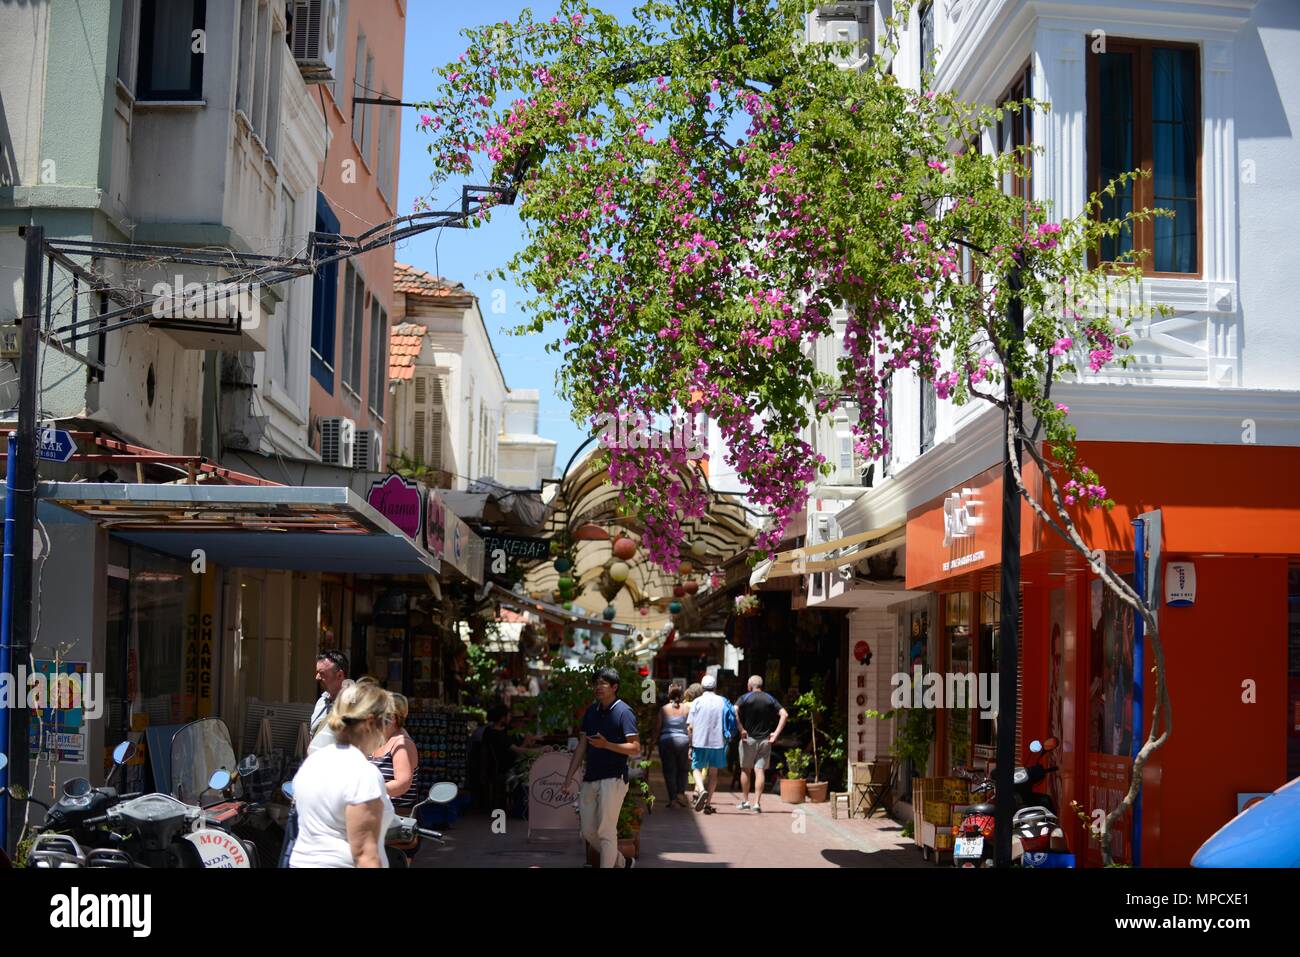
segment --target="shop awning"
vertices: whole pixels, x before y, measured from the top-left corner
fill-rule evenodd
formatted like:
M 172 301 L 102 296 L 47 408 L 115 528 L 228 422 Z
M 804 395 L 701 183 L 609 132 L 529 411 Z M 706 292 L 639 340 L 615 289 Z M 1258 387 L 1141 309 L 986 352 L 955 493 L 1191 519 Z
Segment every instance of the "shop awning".
M 58 506 L 101 525 L 125 541 L 190 561 L 195 549 L 202 549 L 208 561 L 223 566 L 323 572 L 429 575 L 439 572 L 440 562 L 350 489 L 342 487 L 171 485 L 116 483 L 46 483 L 40 485 L 40 501 Z
M 903 545 L 907 539 L 904 523 L 897 523 L 892 525 L 829 542 L 792 550 L 778 554 L 775 561 L 766 560 L 757 565 L 750 579 L 751 588 L 769 579 L 828 571 L 852 565 L 862 560 Z M 855 546 L 870 541 L 874 544 L 827 559 L 808 561 L 809 555 L 822 554 L 838 549 Z

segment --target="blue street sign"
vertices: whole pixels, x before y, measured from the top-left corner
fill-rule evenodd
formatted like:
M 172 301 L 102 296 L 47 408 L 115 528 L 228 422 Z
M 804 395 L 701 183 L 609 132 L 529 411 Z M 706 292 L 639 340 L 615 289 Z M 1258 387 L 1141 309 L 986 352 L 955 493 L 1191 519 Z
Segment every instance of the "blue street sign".
M 76 452 L 77 447 L 68 431 L 47 428 L 39 431 L 39 439 L 37 457 L 42 460 L 64 463 L 68 462 Z

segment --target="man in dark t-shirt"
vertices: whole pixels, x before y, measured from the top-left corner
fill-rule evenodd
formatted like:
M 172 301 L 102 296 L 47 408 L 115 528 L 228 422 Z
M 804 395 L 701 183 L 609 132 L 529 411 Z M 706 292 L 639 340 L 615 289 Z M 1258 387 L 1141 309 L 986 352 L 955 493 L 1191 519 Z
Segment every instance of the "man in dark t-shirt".
M 582 720 L 580 740 L 565 778 L 564 791 L 572 794 L 577 767 L 585 760 L 585 771 L 579 794 L 579 812 L 582 834 L 587 843 L 600 852 L 601 868 L 632 867 L 633 861 L 622 857 L 618 850 L 617 821 L 628 787 L 628 757 L 639 754 L 640 750 L 635 713 L 630 706 L 618 698 L 619 676 L 615 669 L 605 668 L 596 673 L 593 684 L 596 701 L 588 708 Z
M 750 808 L 749 798 L 752 772 L 755 788 L 753 811 L 761 813 L 761 797 L 764 791 L 765 770 L 771 765 L 771 748 L 786 724 L 788 713 L 773 696 L 763 691 L 763 678 L 756 675 L 748 679 L 748 692 L 739 699 L 736 706 L 740 742 L 739 751 L 741 770 L 742 798 L 738 809 L 745 810 Z

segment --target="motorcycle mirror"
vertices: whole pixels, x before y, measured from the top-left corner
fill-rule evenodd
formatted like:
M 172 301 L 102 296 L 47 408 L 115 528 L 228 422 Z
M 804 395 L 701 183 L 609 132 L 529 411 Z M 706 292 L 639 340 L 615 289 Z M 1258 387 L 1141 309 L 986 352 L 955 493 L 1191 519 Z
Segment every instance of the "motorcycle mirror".
M 116 746 L 112 753 L 112 760 L 115 765 L 123 765 L 134 756 L 136 750 L 134 744 L 128 741 L 123 741 Z
M 1035 754 L 1041 753 L 1044 749 L 1043 743 L 1039 740 L 1035 740 L 1030 743 L 1029 748 L 1030 751 Z
M 8 763 L 7 755 L 0 753 L 0 770 L 6 767 Z
M 457 785 L 451 782 L 441 782 L 433 786 L 430 791 L 429 797 L 429 801 L 438 804 L 445 804 L 449 803 L 455 799 L 458 793 L 458 789 Z
M 229 772 L 224 769 L 219 769 L 212 774 L 207 786 L 212 790 L 219 791 L 223 791 L 231 784 L 231 776 Z
M 1057 738 L 1053 737 L 1049 737 L 1044 744 L 1044 750 L 1049 752 L 1056 750 L 1059 746 L 1059 742 Z
M 63 793 L 68 796 L 75 797 L 83 796 L 90 793 L 92 789 L 91 783 L 88 779 L 79 777 L 68 780 L 63 787 Z
M 10 796 L 19 801 L 23 801 L 28 799 L 29 793 L 26 787 L 21 784 L 13 784 L 8 786 L 7 791 Z
M 281 786 L 282 793 L 288 798 L 293 799 L 294 795 L 294 786 L 292 781 L 284 781 Z

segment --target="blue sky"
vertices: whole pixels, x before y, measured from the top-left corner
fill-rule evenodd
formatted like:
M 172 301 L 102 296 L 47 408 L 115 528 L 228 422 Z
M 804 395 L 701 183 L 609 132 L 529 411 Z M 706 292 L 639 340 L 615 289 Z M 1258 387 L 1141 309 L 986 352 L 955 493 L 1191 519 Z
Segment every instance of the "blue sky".
M 512 207 L 495 211 L 492 223 L 477 230 L 436 230 L 397 245 L 396 259 L 463 283 L 477 295 L 509 388 L 537 388 L 541 394 L 539 433 L 558 442 L 556 469 L 560 471 L 587 434 L 570 419 L 571 405 L 557 393 L 555 378 L 560 358 L 543 350 L 549 336 L 514 337 L 507 332 L 527 319 L 522 309 L 525 297 L 512 282 L 489 281 L 486 274 L 500 267 L 522 246 L 521 229 Z M 536 15 L 549 17 L 559 5 L 553 0 L 524 4 L 514 0 L 478 0 L 466 4 L 449 0 L 409 0 L 407 15 L 403 100 L 410 103 L 431 99 L 436 89 L 435 69 L 459 56 L 466 49 L 461 29 L 516 18 L 520 10 L 529 6 Z M 429 138 L 416 130 L 418 115 L 416 110 L 402 109 L 399 216 L 412 211 L 415 198 L 428 192 L 431 163 L 426 148 Z M 624 17 L 633 6 L 632 0 L 608 0 L 600 5 L 605 10 Z M 435 209 L 459 200 L 459 185 L 442 187 Z M 494 303 L 504 303 L 504 314 L 493 312 Z

